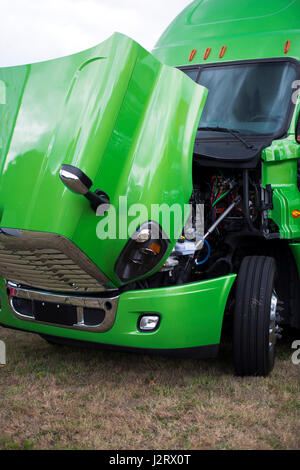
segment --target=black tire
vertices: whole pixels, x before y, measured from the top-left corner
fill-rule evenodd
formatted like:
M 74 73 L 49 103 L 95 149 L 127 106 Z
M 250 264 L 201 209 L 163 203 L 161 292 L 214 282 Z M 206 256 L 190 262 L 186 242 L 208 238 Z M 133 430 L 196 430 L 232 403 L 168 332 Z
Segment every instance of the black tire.
M 270 257 L 258 256 L 248 256 L 242 261 L 237 280 L 234 319 L 233 343 L 234 361 L 235 369 L 238 376 L 266 376 L 273 370 L 275 359 L 275 345 L 276 341 L 275 330 L 275 319 L 273 327 L 270 330 L 271 310 L 271 301 L 274 300 L 275 290 L 276 264 L 274 259 Z M 273 336 L 270 341 L 270 332 L 273 331 Z

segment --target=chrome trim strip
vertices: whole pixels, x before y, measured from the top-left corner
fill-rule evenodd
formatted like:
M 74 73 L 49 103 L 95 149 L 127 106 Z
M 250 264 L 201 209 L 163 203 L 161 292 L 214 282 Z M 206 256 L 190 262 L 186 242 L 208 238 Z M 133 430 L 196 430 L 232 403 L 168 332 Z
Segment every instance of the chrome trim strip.
M 116 316 L 119 296 L 107 298 L 78 297 L 55 294 L 27 289 L 17 286 L 15 283 L 7 282 L 7 287 L 12 290 L 8 300 L 10 308 L 14 316 L 18 319 L 56 327 L 100 333 L 108 332 L 114 324 Z M 60 304 L 69 305 L 77 307 L 77 323 L 71 326 L 39 321 L 33 316 L 24 315 L 16 309 L 13 303 L 13 298 L 17 298 L 29 300 L 35 300 Z M 105 311 L 105 317 L 102 323 L 94 326 L 88 325 L 84 323 L 84 308 L 90 308 L 101 309 Z

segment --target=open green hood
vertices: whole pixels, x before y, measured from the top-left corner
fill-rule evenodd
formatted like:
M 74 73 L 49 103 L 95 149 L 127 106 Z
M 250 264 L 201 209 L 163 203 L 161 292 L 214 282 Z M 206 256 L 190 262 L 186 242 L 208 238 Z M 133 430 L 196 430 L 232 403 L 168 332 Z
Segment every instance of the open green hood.
M 90 265 L 87 270 L 92 276 L 93 266 L 102 272 L 106 285 L 117 286 L 121 284 L 114 273 L 114 267 L 127 241 L 123 238 L 101 240 L 96 236 L 99 219 L 85 198 L 69 191 L 60 181 L 59 172 L 62 164 L 74 165 L 85 172 L 93 182 L 92 190 L 100 189 L 106 192 L 118 215 L 120 196 L 126 196 L 128 205 L 139 203 L 149 208 L 151 204 L 187 204 L 192 192 L 192 154 L 197 125 L 205 103 L 207 90 L 195 84 L 181 72 L 162 64 L 134 41 L 120 34 L 116 34 L 96 47 L 67 57 L 34 64 L 0 69 L 0 228 L 25 230 L 27 239 L 30 232 L 56 234 L 71 242 L 86 256 L 85 263 Z M 7 278 L 28 284 L 26 269 L 22 280 L 17 264 L 27 262 L 20 251 L 22 242 L 16 247 L 10 244 L 11 237 L 4 235 L 0 241 L 0 273 Z M 162 227 L 170 239 L 171 250 L 183 227 L 178 227 L 178 233 L 170 233 L 169 227 Z M 34 240 L 30 240 L 29 246 L 26 242 L 23 249 L 35 250 Z M 40 245 L 47 252 L 46 240 Z M 17 275 L 13 275 L 12 265 L 16 266 Z M 45 264 L 49 273 L 54 266 Z M 49 284 L 55 289 L 64 285 Z M 35 280 L 31 284 L 44 285 Z

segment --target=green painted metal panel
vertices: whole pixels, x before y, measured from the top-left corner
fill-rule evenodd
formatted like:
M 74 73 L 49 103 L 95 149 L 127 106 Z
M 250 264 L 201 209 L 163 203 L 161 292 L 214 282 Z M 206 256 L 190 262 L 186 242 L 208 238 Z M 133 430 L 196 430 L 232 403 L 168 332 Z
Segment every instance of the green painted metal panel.
M 216 62 L 289 56 L 300 59 L 299 25 L 300 17 L 300 0 L 266 0 L 262 1 L 254 0 L 241 1 L 231 0 L 196 0 L 189 5 L 171 24 L 158 41 L 153 51 L 154 55 L 165 63 L 176 66 L 189 64 L 189 54 L 192 49 L 198 50 L 192 63 Z M 284 52 L 284 47 L 287 40 L 291 40 L 291 47 L 287 56 Z M 226 52 L 223 58 L 219 58 L 220 49 L 223 45 L 227 46 Z M 206 62 L 204 58 L 204 53 L 210 46 L 211 52 Z
M 271 184 L 273 191 L 273 210 L 269 211 L 269 216 L 279 227 L 281 239 L 296 239 L 300 238 L 300 220 L 292 218 L 292 210 L 300 210 L 300 194 L 297 183 L 298 161 L 300 157 L 300 146 L 295 140 L 295 135 L 290 135 L 289 137 L 278 141 L 274 141 L 270 147 L 264 150 L 262 157 L 264 161 L 263 166 L 263 185 L 265 188 L 267 184 Z
M 3 301 L 0 313 L 0 323 L 34 332 L 98 343 L 109 344 L 129 347 L 157 349 L 188 348 L 215 344 L 219 345 L 223 321 L 224 312 L 229 293 L 237 275 L 232 275 L 207 281 L 168 288 L 154 289 L 126 292 L 121 294 L 115 323 L 111 330 L 105 333 L 95 333 L 70 330 L 60 327 L 48 326 L 17 319 L 10 313 L 5 294 L 5 286 L 3 281 L 0 286 L 0 294 Z M 159 329 L 152 333 L 141 333 L 137 327 L 138 318 L 144 312 L 155 312 L 161 314 L 161 321 Z
M 195 84 L 179 71 L 164 65 L 132 40 L 120 34 L 115 34 L 105 42 L 91 49 L 63 58 L 30 65 L 0 69 L 2 100 L 6 91 L 5 103 L 0 105 L 0 119 L 6 123 L 1 131 L 0 176 L 1 227 L 56 233 L 70 239 L 89 256 L 111 281 L 111 285 L 121 285 L 114 275 L 114 266 L 128 238 L 100 240 L 95 232 L 99 221 L 86 199 L 68 191 L 59 179 L 59 171 L 62 164 L 70 164 L 78 167 L 88 175 L 94 183 L 92 190 L 99 188 L 107 193 L 119 217 L 119 196 L 126 196 L 128 204 L 142 203 L 150 211 L 151 204 L 176 203 L 182 207 L 188 202 L 192 192 L 192 153 L 197 124 L 205 103 L 207 90 Z M 182 226 L 174 233 L 162 226 L 171 240 L 170 251 L 181 233 Z M 128 218 L 128 224 L 134 220 L 133 216 Z

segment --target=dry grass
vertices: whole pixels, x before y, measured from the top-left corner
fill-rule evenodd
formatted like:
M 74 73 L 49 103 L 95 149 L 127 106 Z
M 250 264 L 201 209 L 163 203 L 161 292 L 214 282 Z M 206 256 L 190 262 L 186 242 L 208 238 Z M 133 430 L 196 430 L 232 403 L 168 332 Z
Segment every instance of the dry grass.
M 37 335 L 13 331 L 0 328 L 0 338 L 6 342 L 8 365 L 0 369 L 0 449 L 7 449 L 234 449 L 300 449 L 299 403 L 300 399 L 300 389 L 299 384 L 300 366 L 294 366 L 291 361 L 291 343 L 300 336 L 299 332 L 286 338 L 279 348 L 276 367 L 270 378 L 236 378 L 232 374 L 230 343 L 225 343 L 218 359 L 211 361 L 190 360 L 71 348 L 49 345 Z

